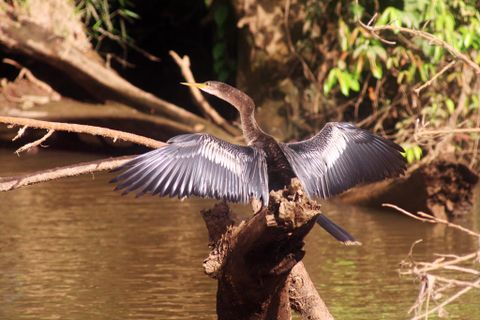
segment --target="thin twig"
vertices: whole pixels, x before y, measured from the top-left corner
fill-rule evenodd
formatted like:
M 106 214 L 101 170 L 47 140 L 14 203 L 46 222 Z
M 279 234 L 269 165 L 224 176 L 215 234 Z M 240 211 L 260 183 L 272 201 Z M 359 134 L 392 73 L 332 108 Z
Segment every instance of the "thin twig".
M 444 267 L 451 266 L 456 264 L 474 259 L 478 256 L 476 252 L 470 254 L 454 259 L 443 262 L 442 263 L 432 264 L 423 268 L 419 268 L 417 272 L 425 272 L 432 271 L 444 268 Z
M 397 206 L 392 204 L 385 203 L 381 205 L 384 207 L 389 207 L 394 209 L 400 212 L 405 215 L 417 220 L 434 224 L 443 224 L 447 226 L 452 228 L 457 229 L 470 235 L 480 238 L 480 234 L 461 226 L 450 222 L 444 219 L 438 218 L 434 216 L 420 211 L 415 215 Z
M 420 211 L 416 213 L 418 214 L 418 215 L 425 218 L 434 220 L 437 223 L 444 224 L 452 228 L 457 229 L 466 233 L 473 236 L 480 238 L 480 234 L 472 231 L 466 228 L 461 226 L 454 223 L 452 223 L 444 219 L 438 218 L 426 213 Z
M 56 130 L 50 129 L 49 129 L 47 133 L 39 139 L 30 143 L 26 144 L 18 149 L 14 152 L 18 155 L 22 152 L 24 152 L 32 148 L 40 145 L 50 137 L 55 131 Z
M 472 287 L 478 289 L 480 289 L 480 284 L 477 284 L 466 281 L 454 280 L 446 278 L 440 276 L 436 276 L 436 280 L 439 281 L 444 282 L 449 284 L 453 284 L 457 286 Z
M 457 61 L 455 60 L 453 60 L 443 68 L 430 79 L 422 85 L 417 88 L 416 87 L 413 91 L 418 95 L 420 94 L 421 90 L 422 90 L 431 85 L 435 80 L 449 69 L 455 65 Z
M 199 107 L 203 114 L 210 119 L 216 124 L 223 128 L 224 130 L 233 135 L 239 135 L 240 131 L 236 128 L 231 125 L 212 107 L 204 97 L 199 89 L 190 85 L 189 89 L 194 100 Z M 189 57 L 185 54 L 182 58 L 174 51 L 172 50 L 168 52 L 179 67 L 183 76 L 186 81 L 191 83 L 196 82 L 192 72 L 190 68 L 190 61 Z
M 18 139 L 22 137 L 28 127 L 29 126 L 24 126 L 18 130 L 17 134 L 13 139 L 12 137 L 12 141 L 16 141 Z
M 480 279 L 476 280 L 478 281 L 473 282 L 471 286 L 467 286 L 459 291 L 454 295 L 444 301 L 438 305 L 436 307 L 429 310 L 423 314 L 414 317 L 410 320 L 418 320 L 427 316 L 437 311 L 442 309 L 442 308 L 458 298 L 469 291 L 473 288 L 476 288 L 479 284 L 480 286 Z
M 384 43 L 391 45 L 395 45 L 396 43 L 397 42 L 387 40 L 379 36 L 377 33 L 370 31 L 369 28 L 374 28 L 370 25 L 372 25 L 376 18 L 378 14 L 376 12 L 368 22 L 366 26 L 361 20 L 358 20 L 358 23 L 367 30 L 369 30 L 371 34 L 373 37 Z
M 463 133 L 478 133 L 480 132 L 480 128 L 455 128 L 453 129 L 448 129 L 428 130 L 420 130 L 415 134 L 419 136 L 432 135 L 442 134 Z
M 88 134 L 112 138 L 114 142 L 120 140 L 134 143 L 146 146 L 152 148 L 157 148 L 165 145 L 165 143 L 149 138 L 134 134 L 128 133 L 122 131 L 88 125 L 84 125 L 65 123 L 44 121 L 25 118 L 11 117 L 0 117 L 0 123 L 10 124 L 23 126 L 27 126 L 31 128 L 38 128 L 50 130 L 80 133 L 86 133 Z
M 21 79 L 25 77 L 27 79 L 32 83 L 50 95 L 50 98 L 55 101 L 61 100 L 61 95 L 53 89 L 50 85 L 34 76 L 32 72 L 28 69 L 16 61 L 5 57 L 2 61 L 3 63 L 8 64 L 17 68 L 20 70 L 19 74 L 16 79 Z

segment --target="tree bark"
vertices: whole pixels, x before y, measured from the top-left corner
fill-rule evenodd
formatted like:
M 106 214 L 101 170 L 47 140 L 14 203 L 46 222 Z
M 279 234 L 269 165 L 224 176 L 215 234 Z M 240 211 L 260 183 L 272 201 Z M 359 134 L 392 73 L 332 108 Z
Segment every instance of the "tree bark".
M 306 252 L 302 250 L 304 238 L 315 224 L 315 219 L 319 212 L 319 205 L 305 197 L 299 181 L 295 179 L 289 189 L 270 193 L 270 206 L 263 209 L 247 220 L 237 223 L 234 214 L 225 203 L 218 204 L 214 208 L 202 212 L 209 233 L 211 253 L 203 263 L 206 274 L 218 280 L 217 301 L 217 312 L 219 319 L 257 319 L 291 319 L 291 304 L 307 319 L 333 319 L 315 289 L 302 264 L 298 264 Z

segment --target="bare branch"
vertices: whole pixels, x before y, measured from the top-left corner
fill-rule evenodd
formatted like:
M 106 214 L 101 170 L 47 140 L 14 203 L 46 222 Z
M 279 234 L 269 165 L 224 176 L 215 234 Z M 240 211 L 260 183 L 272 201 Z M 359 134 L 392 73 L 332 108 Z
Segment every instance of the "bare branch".
M 411 29 L 409 28 L 392 25 L 387 25 L 375 26 L 367 25 L 360 21 L 358 22 L 363 28 L 371 33 L 373 37 L 380 38 L 377 32 L 388 30 L 396 32 L 400 32 L 408 34 L 422 38 L 426 40 L 431 44 L 443 47 L 445 49 L 454 57 L 462 61 L 471 67 L 478 74 L 480 74 L 480 66 L 474 62 L 466 55 L 462 53 L 455 48 L 450 44 L 439 38 L 431 34 L 424 31 Z M 395 44 L 394 42 L 389 44 Z
M 82 163 L 61 167 L 21 175 L 17 176 L 0 178 L 0 191 L 8 191 L 34 184 L 53 180 L 66 177 L 78 176 L 78 175 L 114 169 L 131 159 L 134 156 L 125 156 L 123 157 L 111 158 Z
M 447 226 L 461 231 L 473 236 L 480 238 L 480 234 L 461 226 L 443 219 L 434 216 L 420 211 L 415 215 L 397 206 L 392 204 L 385 203 L 381 206 L 393 208 L 403 214 L 420 221 L 435 224 L 443 224 Z
M 122 131 L 88 125 L 84 125 L 65 123 L 44 121 L 25 118 L 9 117 L 0 117 L 0 123 L 10 124 L 50 130 L 72 132 L 79 133 L 83 133 L 111 138 L 112 138 L 114 142 L 119 139 L 120 140 L 134 143 L 152 148 L 157 148 L 165 145 L 165 143 L 149 138 L 134 134 L 128 133 Z
M 213 122 L 221 127 L 229 133 L 233 135 L 239 135 L 240 131 L 236 128 L 231 125 L 212 107 L 204 97 L 199 89 L 195 87 L 190 86 L 189 88 L 192 96 L 202 112 L 206 117 L 210 118 Z M 189 57 L 185 54 L 182 58 L 174 51 L 172 50 L 168 52 L 180 68 L 182 74 L 184 78 L 187 82 L 196 82 L 192 72 L 190 68 L 190 61 Z
M 419 136 L 430 135 L 446 134 L 459 133 L 478 133 L 480 132 L 480 128 L 457 128 L 455 129 L 448 129 L 428 130 L 420 130 L 415 134 Z
M 26 151 L 32 148 L 40 145 L 50 137 L 55 131 L 56 130 L 50 129 L 44 136 L 37 140 L 27 144 L 19 148 L 15 151 L 17 154 L 17 155 L 22 152 Z
M 17 135 L 11 140 L 14 141 L 22 137 L 28 127 L 29 126 L 24 126 L 18 130 Z
M 459 291 L 455 294 L 441 303 L 435 307 L 431 309 L 424 313 L 414 317 L 410 320 L 416 320 L 425 319 L 429 315 L 438 311 L 442 309 L 442 308 L 458 298 L 469 291 L 473 288 L 475 288 L 480 285 L 480 279 L 478 279 L 478 280 L 472 283 L 471 286 L 467 286 Z
M 418 95 L 420 94 L 421 90 L 422 90 L 432 84 L 438 77 L 444 73 L 449 69 L 455 65 L 457 61 L 453 60 L 455 61 L 452 61 L 443 68 L 430 79 L 422 85 L 417 88 L 416 87 L 413 91 Z
M 412 253 L 414 245 L 422 240 L 415 242 L 412 246 L 408 255 L 408 261 L 403 260 L 401 264 L 402 268 L 407 270 L 400 270 L 400 274 L 405 275 L 412 275 L 419 279 L 422 284 L 416 301 L 409 312 L 415 311 L 415 315 L 411 320 L 427 319 L 430 314 L 442 311 L 444 307 L 464 294 L 473 288 L 480 289 L 480 279 L 475 279 L 471 281 L 465 281 L 465 277 L 458 279 L 448 278 L 431 273 L 435 271 L 439 272 L 447 270 L 452 270 L 474 275 L 478 276 L 480 271 L 470 268 L 470 265 L 474 265 L 480 256 L 480 251 L 474 252 L 461 256 L 449 254 L 447 255 L 443 254 L 438 258 L 432 262 L 418 262 L 414 261 Z M 403 209 L 391 204 L 383 204 L 383 206 L 393 208 L 406 215 L 419 221 L 445 225 L 459 230 L 468 234 L 477 237 L 480 241 L 480 234 L 474 232 L 461 226 L 455 224 L 443 219 L 438 218 L 419 211 L 417 216 Z M 450 296 L 447 296 L 440 304 L 437 300 L 444 296 L 443 292 L 459 286 L 463 287 L 462 289 Z M 436 301 L 437 305 L 430 309 L 430 300 Z M 467 267 L 459 264 L 468 264 Z

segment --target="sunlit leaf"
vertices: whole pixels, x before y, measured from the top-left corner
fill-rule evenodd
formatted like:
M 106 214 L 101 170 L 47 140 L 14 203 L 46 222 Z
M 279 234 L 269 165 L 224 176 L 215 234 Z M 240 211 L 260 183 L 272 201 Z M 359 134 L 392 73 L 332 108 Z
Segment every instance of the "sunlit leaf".
M 332 68 L 334 69 L 331 69 L 323 86 L 323 90 L 325 95 L 326 95 L 330 92 L 332 88 L 337 82 L 337 77 L 336 68 Z
M 349 88 L 350 81 L 349 79 L 350 75 L 341 71 L 342 70 L 338 70 L 337 75 L 340 86 L 340 89 L 343 95 L 348 96 L 349 94 L 350 86 Z
M 412 148 L 413 150 L 414 158 L 417 162 L 418 161 L 421 159 L 423 152 L 420 146 L 416 145 Z
M 406 151 L 406 158 L 408 163 L 410 164 L 414 162 L 415 156 L 412 148 L 408 148 Z
M 447 111 L 448 109 L 449 114 L 453 114 L 455 110 L 455 106 L 454 102 L 450 99 L 448 98 L 445 103 L 446 103 Z
M 352 76 L 348 77 L 349 83 L 349 85 L 350 89 L 356 92 L 358 92 L 360 89 L 360 84 L 358 80 L 355 77 Z

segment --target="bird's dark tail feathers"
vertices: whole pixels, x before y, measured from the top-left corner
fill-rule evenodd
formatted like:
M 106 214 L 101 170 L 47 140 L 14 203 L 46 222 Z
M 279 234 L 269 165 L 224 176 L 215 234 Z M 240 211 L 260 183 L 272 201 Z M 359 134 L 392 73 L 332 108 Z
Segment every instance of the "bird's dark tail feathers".
M 324 215 L 321 214 L 317 216 L 316 222 L 336 239 L 346 245 L 361 245 L 361 243 L 355 240 L 355 238 L 346 231 Z

